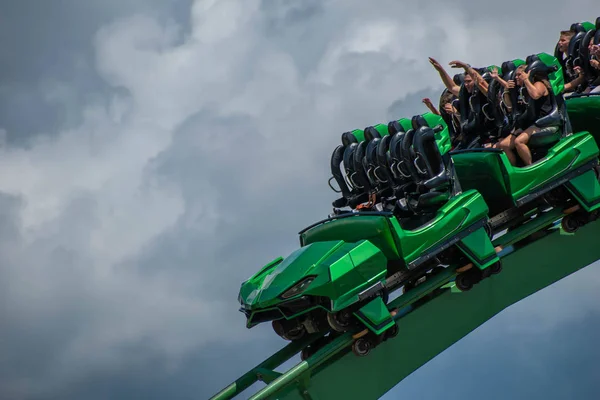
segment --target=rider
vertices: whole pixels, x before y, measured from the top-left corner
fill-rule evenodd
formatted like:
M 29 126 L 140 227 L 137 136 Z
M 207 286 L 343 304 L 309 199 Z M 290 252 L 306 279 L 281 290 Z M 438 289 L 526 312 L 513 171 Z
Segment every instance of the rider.
M 595 72 L 593 73 L 591 81 L 586 89 L 583 93 L 600 93 L 600 45 L 594 43 L 593 39 L 589 44 L 588 49 L 590 59 L 589 62 L 590 66 Z M 593 79 L 593 76 L 596 76 L 596 79 Z
M 551 86 L 546 76 L 541 76 L 537 74 L 530 78 L 530 73 L 526 71 L 527 65 L 522 65 L 517 68 L 515 76 L 517 86 L 527 90 L 520 90 L 518 104 L 514 105 L 510 103 L 510 99 L 505 99 L 511 108 L 516 107 L 521 110 L 525 110 L 528 107 L 534 107 L 533 116 L 528 118 L 529 113 L 522 112 L 515 122 L 515 127 L 512 133 L 497 143 L 494 147 L 504 150 L 512 165 L 516 165 L 516 157 L 513 151 L 515 149 L 525 165 L 532 165 L 532 156 L 527 144 L 531 136 L 541 129 L 535 125 L 535 121 L 544 116 L 549 114 L 552 109 L 552 105 L 550 97 Z M 512 80 L 507 82 L 506 86 L 510 89 L 515 87 L 515 83 Z
M 563 75 L 565 83 L 564 86 L 564 93 L 568 95 L 577 90 L 577 87 L 585 81 L 583 70 L 578 66 L 574 66 L 573 68 L 567 67 L 563 67 Z M 561 31 L 557 45 L 557 49 L 561 56 L 561 64 L 564 65 L 564 61 L 568 56 L 568 50 L 570 41 L 575 34 L 576 33 L 568 29 L 567 31 Z
M 438 72 L 443 82 L 447 89 L 455 98 L 459 98 L 460 90 L 463 85 L 468 95 L 473 95 L 475 88 L 475 81 L 470 73 L 464 74 L 464 79 L 461 85 L 457 84 L 444 69 L 439 62 L 431 57 L 429 57 L 429 60 L 432 65 Z M 458 133 L 457 141 L 459 141 L 463 144 L 471 142 L 473 139 L 468 133 L 463 131 Z M 473 117 L 470 112 L 466 112 L 467 120 L 461 119 L 461 126 L 467 123 L 469 119 Z M 452 115 L 454 110 L 451 104 L 445 103 L 448 104 L 447 111 L 449 115 Z

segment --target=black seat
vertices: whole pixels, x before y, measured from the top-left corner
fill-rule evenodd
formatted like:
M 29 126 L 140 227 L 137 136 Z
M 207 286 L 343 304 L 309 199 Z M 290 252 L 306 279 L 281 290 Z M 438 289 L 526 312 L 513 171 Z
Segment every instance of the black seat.
M 425 126 L 429 126 L 423 115 L 414 115 L 411 119 L 411 124 L 413 129 L 417 130 L 421 127 Z
M 417 183 L 429 190 L 445 190 L 449 182 L 449 178 L 442 155 L 439 150 L 435 137 L 436 129 L 427 126 L 423 126 L 416 130 L 413 142 L 416 157 L 414 163 L 420 175 L 423 179 Z
M 416 189 L 407 195 L 405 206 L 398 206 L 406 217 L 411 212 L 413 217 L 400 219 L 400 224 L 405 229 L 414 229 L 435 217 L 437 212 L 450 198 L 453 194 L 452 180 L 438 147 L 435 137 L 436 131 L 444 128 L 440 126 L 433 128 L 426 126 L 421 126 L 416 130 L 412 129 L 407 132 L 404 139 L 402 148 L 405 162 L 411 165 L 411 173 Z M 408 151 L 409 143 L 411 149 Z
M 352 195 L 350 189 L 345 181 L 341 171 L 340 164 L 342 162 L 344 153 L 345 147 L 344 145 L 338 145 L 334 150 L 331 156 L 330 166 L 332 177 L 337 183 L 341 193 L 342 197 L 335 200 L 332 204 L 334 208 L 339 208 L 347 206 L 348 200 Z M 330 187 L 335 191 L 335 190 L 331 185 L 331 177 L 329 183 Z
M 357 143 L 352 143 L 344 149 L 343 160 L 346 176 L 353 188 L 352 195 L 348 200 L 347 205 L 353 208 L 368 200 L 368 188 L 361 176 L 359 171 L 356 170 L 355 161 L 355 154 L 359 144 Z
M 495 140 L 505 137 L 512 129 L 511 119 L 509 117 L 510 113 L 504 101 L 503 97 L 504 89 L 499 81 L 493 80 L 489 83 L 487 98 L 488 104 L 489 105 L 487 109 L 481 109 L 485 114 L 490 116 L 493 120 L 495 130 L 491 136 L 493 136 Z M 502 63 L 500 76 L 505 80 L 506 80 L 510 72 L 514 71 L 516 67 L 513 61 L 506 61 Z
M 575 66 L 583 67 L 583 61 L 580 56 L 580 51 L 581 45 L 586 34 L 585 28 L 580 24 L 573 24 L 572 29 L 573 31 L 573 26 L 575 26 L 575 34 L 570 40 L 567 52 L 567 58 L 565 61 L 565 67 L 571 72 Z M 573 73 L 569 74 L 569 82 L 575 79 L 574 71 Z M 577 88 L 576 92 L 580 92 L 583 88 L 581 86 Z
M 462 139 L 457 148 L 467 148 L 480 147 L 482 139 L 489 134 L 489 127 L 485 119 L 485 115 L 481 112 L 482 106 L 487 102 L 487 98 L 483 96 L 476 84 L 472 93 L 469 93 L 463 83 L 460 89 L 458 98 L 461 123 L 460 128 Z
M 363 160 L 363 168 L 365 169 L 366 175 L 369 180 L 371 186 L 378 192 L 385 190 L 387 186 L 391 184 L 385 175 L 382 176 L 378 163 L 377 155 L 377 151 L 380 141 L 382 140 L 381 135 L 375 127 L 371 126 L 364 129 L 365 136 L 365 140 L 367 143 Z
M 394 179 L 397 184 L 394 191 L 396 198 L 404 198 L 411 187 L 413 182 L 411 173 L 404 160 L 402 147 L 407 133 L 402 130 L 393 135 L 390 140 L 389 151 L 389 167 Z
M 588 86 L 594 82 L 600 75 L 600 71 L 592 67 L 590 61 L 591 61 L 590 57 L 589 48 L 590 43 L 594 44 L 593 43 L 594 38 L 598 31 L 597 29 L 590 29 L 585 35 L 582 41 L 579 51 L 579 55 L 582 62 L 582 68 L 586 81 L 586 86 Z
M 333 208 L 341 208 L 349 206 L 352 208 L 357 204 L 364 202 L 368 198 L 368 194 L 360 184 L 355 179 L 356 172 L 353 163 L 353 155 L 358 144 L 358 140 L 352 131 L 346 131 L 341 136 L 342 145 L 337 146 L 332 153 L 330 165 L 332 176 L 329 180 L 329 186 L 335 191 L 342 194 L 342 197 L 332 202 Z M 340 190 L 335 190 L 331 185 L 332 178 L 336 181 Z M 345 180 L 340 165 L 343 160 L 346 178 Z

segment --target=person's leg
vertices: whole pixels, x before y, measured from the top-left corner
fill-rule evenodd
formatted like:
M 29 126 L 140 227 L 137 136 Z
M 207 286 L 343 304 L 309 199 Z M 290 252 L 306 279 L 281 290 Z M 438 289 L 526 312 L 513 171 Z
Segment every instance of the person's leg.
M 516 138 L 515 143 L 515 148 L 520 157 L 523 161 L 525 165 L 532 165 L 532 158 L 530 150 L 527 144 L 532 134 L 539 131 L 540 129 L 534 125 L 529 127 L 525 130 Z
M 515 141 L 516 137 L 514 133 L 500 140 L 500 141 L 493 145 L 493 147 L 503 150 L 507 156 L 510 162 L 513 166 L 516 165 L 516 156 L 512 150 L 515 146 Z

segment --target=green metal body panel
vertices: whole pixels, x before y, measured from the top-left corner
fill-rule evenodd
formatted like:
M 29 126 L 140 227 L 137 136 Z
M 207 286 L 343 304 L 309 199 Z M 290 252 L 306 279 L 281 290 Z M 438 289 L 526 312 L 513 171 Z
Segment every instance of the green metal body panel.
M 588 94 L 586 95 L 578 95 L 570 96 L 565 99 L 566 101 L 567 110 L 572 127 L 574 132 L 587 131 L 594 136 L 596 142 L 600 147 L 600 94 Z
M 413 230 L 403 230 L 396 221 L 393 222 L 397 235 L 397 239 L 401 247 L 401 253 L 404 259 L 407 264 L 412 262 L 429 249 L 433 248 L 442 242 L 456 235 L 476 222 L 487 217 L 488 208 L 482 196 L 477 192 L 473 190 L 467 190 L 460 194 L 450 199 L 445 205 L 440 208 L 435 217 L 424 225 Z
M 352 131 L 351 132 L 355 138 L 356 138 L 359 143 L 365 140 L 364 135 L 364 131 L 359 129 L 356 129 Z
M 333 240 L 342 240 L 348 242 L 355 242 L 363 239 L 368 240 L 378 246 L 386 257 L 391 260 L 396 260 L 401 258 L 397 244 L 396 234 L 390 222 L 395 219 L 382 216 L 372 215 L 358 215 L 350 217 L 332 220 L 316 226 L 304 232 L 300 236 L 300 245 L 305 246 L 312 243 Z
M 364 306 L 353 314 L 373 332 L 378 335 L 392 327 L 395 323 L 389 311 L 381 297 L 377 297 Z
M 548 75 L 549 81 L 553 90 L 553 93 L 557 96 L 564 92 L 564 78 L 561 64 L 560 63 L 557 58 L 547 53 L 538 53 L 537 55 L 544 64 L 548 66 L 553 66 L 558 69 L 554 72 L 553 72 Z
M 463 189 L 470 190 L 477 190 L 484 198 L 490 209 L 490 217 L 516 205 L 516 201 L 598 157 L 599 150 L 594 138 L 586 132 L 581 132 L 564 138 L 550 149 L 546 157 L 529 166 L 523 167 L 513 167 L 504 153 L 491 151 L 476 151 L 453 154 L 452 157 L 457 175 Z
M 402 296 L 392 301 L 389 307 L 405 309 L 407 304 L 436 287 L 445 287 L 445 291 L 433 300 L 420 307 L 406 313 L 400 313 L 395 317 L 399 327 L 399 335 L 381 344 L 366 357 L 357 357 L 348 349 L 352 342 L 351 333 L 340 336 L 308 359 L 299 363 L 273 381 L 268 376 L 265 380 L 271 383 L 254 394 L 244 394 L 239 398 L 249 398 L 253 400 L 276 398 L 281 400 L 355 398 L 366 399 L 377 399 L 419 368 L 506 308 L 600 259 L 600 248 L 597 244 L 597 239 L 600 235 L 600 220 L 582 228 L 574 235 L 559 234 L 559 229 L 555 229 L 547 236 L 503 256 L 503 272 L 484 281 L 468 292 L 455 291 L 453 284 L 447 284 L 449 276 L 442 274 L 421 289 L 417 288 L 410 296 Z M 261 378 L 258 374 L 266 369 L 274 370 L 318 338 L 313 336 L 296 343 L 291 343 L 226 387 L 214 396 L 212 400 L 232 399 Z M 460 369 L 460 359 L 455 367 Z M 427 346 L 415 345 L 426 342 Z
M 372 285 L 385 279 L 387 272 L 387 260 L 381 251 L 369 241 L 363 240 L 354 250 L 347 255 L 351 262 L 347 264 L 347 269 L 340 270 L 347 279 L 335 279 L 338 273 L 331 272 L 331 282 L 328 286 L 329 291 L 313 292 L 306 292 L 306 294 L 327 297 L 332 300 L 331 312 L 337 312 L 359 301 L 358 294 Z
M 247 328 L 256 325 L 255 318 L 256 314 L 272 311 L 277 313 L 276 318 L 292 318 L 321 307 L 317 305 L 303 309 L 292 315 L 285 315 L 279 306 L 286 307 L 285 301 L 292 301 L 303 296 L 323 296 L 332 300 L 332 311 L 338 311 L 357 301 L 359 293 L 373 284 L 384 279 L 387 272 L 387 259 L 377 246 L 366 240 L 360 240 L 351 244 L 339 240 L 312 243 L 297 250 L 288 257 L 256 278 L 254 277 L 242 284 L 240 291 L 240 299 L 244 304 L 245 309 L 252 312 L 247 321 Z M 284 293 L 309 276 L 315 278 L 304 290 L 284 299 L 280 298 Z
M 581 22 L 581 24 L 584 28 L 586 32 L 590 30 L 595 29 L 595 24 L 591 22 L 587 21 L 583 22 Z
M 480 228 L 463 239 L 461 241 L 458 245 L 459 247 L 475 265 L 477 267 L 482 270 L 490 266 L 498 261 L 494 247 L 492 243 L 489 239 L 488 233 L 482 228 Z
M 412 123 L 411 119 L 407 118 L 402 118 L 398 120 L 398 122 L 402 127 L 405 131 L 412 129 Z
M 378 124 L 373 127 L 379 132 L 382 137 L 389 135 L 389 133 L 388 128 L 386 124 Z
M 515 59 L 512 61 L 516 68 L 517 67 L 521 65 L 525 64 L 525 60 L 521 59 Z
M 591 170 L 575 178 L 570 180 L 566 187 L 578 201 L 581 206 L 587 211 L 590 212 L 600 208 L 600 185 L 595 171 Z

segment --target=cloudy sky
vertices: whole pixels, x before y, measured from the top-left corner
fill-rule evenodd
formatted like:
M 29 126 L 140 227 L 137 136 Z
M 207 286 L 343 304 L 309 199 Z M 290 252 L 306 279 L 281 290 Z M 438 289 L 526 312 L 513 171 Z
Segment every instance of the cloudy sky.
M 247 331 L 236 301 L 240 283 L 266 262 L 297 247 L 297 230 L 327 215 L 336 195 L 327 187 L 329 157 L 342 132 L 426 111 L 419 100 L 430 96 L 436 104 L 442 85 L 426 58 L 431 55 L 445 64 L 456 58 L 480 66 L 544 51 L 552 52 L 559 32 L 575 21 L 595 20 L 593 0 L 534 7 L 514 0 L 502 3 L 376 1 L 369 5 L 359 0 L 128 0 L 43 0 L 3 1 L 0 30 L 0 399 L 203 399 L 211 395 L 284 344 L 266 325 Z M 596 339 L 600 323 L 597 295 L 600 267 L 596 265 L 527 300 L 500 315 L 397 386 L 386 398 L 410 394 L 413 399 L 516 398 L 585 398 L 600 389 Z M 480 380 L 462 397 L 455 372 Z M 499 340 L 493 349 L 487 345 L 493 336 Z M 576 313 L 557 313 L 559 305 Z

